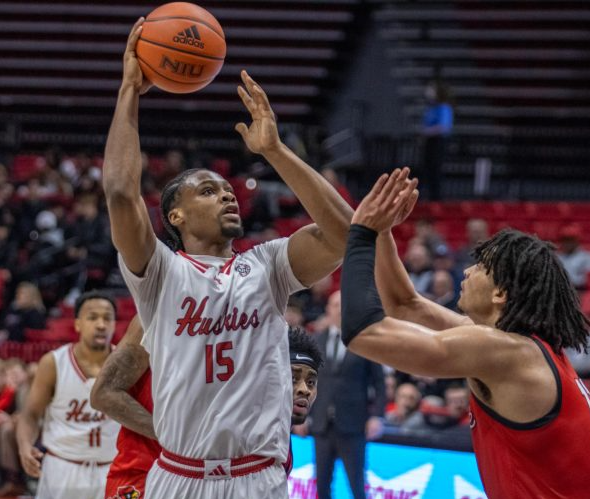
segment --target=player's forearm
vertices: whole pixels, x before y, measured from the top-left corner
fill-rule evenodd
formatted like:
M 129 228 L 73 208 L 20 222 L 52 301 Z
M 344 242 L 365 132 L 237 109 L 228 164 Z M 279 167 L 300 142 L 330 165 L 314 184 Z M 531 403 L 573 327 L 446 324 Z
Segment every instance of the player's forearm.
M 38 438 L 40 433 L 39 422 L 39 418 L 37 418 L 28 411 L 25 410 L 19 415 L 16 430 L 16 436 L 19 449 L 23 449 L 34 445 Z
M 106 143 L 103 170 L 103 185 L 107 198 L 116 195 L 123 195 L 127 197 L 140 197 L 141 163 L 141 156 L 138 127 L 139 92 L 130 85 L 124 84 L 119 91 L 117 103 L 113 119 Z
M 352 209 L 329 183 L 326 179 L 293 153 L 287 146 L 281 144 L 278 148 L 264 154 L 265 157 L 297 197 L 311 218 L 319 227 L 327 242 L 335 249 L 344 252 L 349 226 L 353 213 Z
M 386 233 L 380 233 L 377 239 L 375 276 L 378 291 L 387 314 L 398 318 L 399 307 L 410 304 L 419 297 L 398 254 L 394 239 L 391 233 Z
M 99 397 L 93 398 L 92 406 L 96 409 L 103 411 L 110 417 L 127 428 L 148 438 L 156 439 L 153 423 L 152 415 L 136 400 L 124 390 L 117 389 L 102 392 Z M 97 399 L 100 399 L 100 403 L 95 406 Z

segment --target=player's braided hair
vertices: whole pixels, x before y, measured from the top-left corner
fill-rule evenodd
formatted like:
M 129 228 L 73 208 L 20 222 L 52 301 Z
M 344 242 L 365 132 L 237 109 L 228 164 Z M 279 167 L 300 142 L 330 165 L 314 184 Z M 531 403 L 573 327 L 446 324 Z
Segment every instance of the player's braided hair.
M 588 329 L 590 322 L 581 311 L 579 298 L 554 250 L 554 246 L 533 236 L 511 229 L 504 229 L 490 239 L 476 247 L 473 254 L 477 262 L 482 264 L 492 276 L 495 285 L 507 293 L 507 300 L 496 325 L 499 329 L 528 336 L 535 334 L 544 340 L 557 352 L 562 348 L 572 347 L 579 351 L 588 350 Z
M 162 191 L 160 205 L 162 218 L 164 226 L 171 238 L 169 244 L 174 251 L 180 250 L 184 250 L 184 245 L 179 230 L 171 224 L 168 218 L 169 213 L 175 206 L 179 193 L 187 178 L 193 174 L 204 169 L 195 168 L 186 170 L 168 182 Z
M 302 328 L 297 326 L 289 326 L 288 331 L 289 348 L 291 352 L 298 352 L 304 354 L 306 354 L 313 359 L 318 368 L 322 366 L 324 362 L 322 354 L 315 339 Z

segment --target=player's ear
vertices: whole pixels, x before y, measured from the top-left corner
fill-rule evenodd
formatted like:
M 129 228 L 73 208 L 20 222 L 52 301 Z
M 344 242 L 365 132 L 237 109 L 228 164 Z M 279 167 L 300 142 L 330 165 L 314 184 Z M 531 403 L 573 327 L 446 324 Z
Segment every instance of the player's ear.
M 171 210 L 168 214 L 168 219 L 171 224 L 176 227 L 181 224 L 184 218 L 184 214 L 181 208 L 177 207 Z
M 505 290 L 502 290 L 498 288 L 495 288 L 494 291 L 492 298 L 492 303 L 500 305 L 505 305 L 505 304 L 507 300 L 507 294 Z
M 77 333 L 80 333 L 80 320 L 79 318 L 75 318 L 74 323 L 74 328 Z

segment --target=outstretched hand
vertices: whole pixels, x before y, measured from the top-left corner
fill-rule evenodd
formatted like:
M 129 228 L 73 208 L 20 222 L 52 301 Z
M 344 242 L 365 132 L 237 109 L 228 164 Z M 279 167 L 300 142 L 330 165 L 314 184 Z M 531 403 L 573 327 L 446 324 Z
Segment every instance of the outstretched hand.
M 128 84 L 141 94 L 146 93 L 153 84 L 146 78 L 144 76 L 139 65 L 136 53 L 136 45 L 143 29 L 144 18 L 140 17 L 133 27 L 129 35 L 126 48 L 124 55 L 124 65 L 123 84 Z
M 263 89 L 243 69 L 241 76 L 244 86 L 238 86 L 238 93 L 244 104 L 251 116 L 252 122 L 249 127 L 243 122 L 236 124 L 235 129 L 242 137 L 246 145 L 251 152 L 264 155 L 280 147 L 281 143 L 278 132 L 275 115 L 271 107 L 267 96 Z
M 353 216 L 351 224 L 359 224 L 379 232 L 390 230 L 394 226 L 401 224 L 409 215 L 413 209 L 418 198 L 417 179 L 409 180 L 410 169 L 406 167 L 402 169 L 396 169 L 390 174 L 383 174 L 377 181 L 371 190 L 360 203 Z

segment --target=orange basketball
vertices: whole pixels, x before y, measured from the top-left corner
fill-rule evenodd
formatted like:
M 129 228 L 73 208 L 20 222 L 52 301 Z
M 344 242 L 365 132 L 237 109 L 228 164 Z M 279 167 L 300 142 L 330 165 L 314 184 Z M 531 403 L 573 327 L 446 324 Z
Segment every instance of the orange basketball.
M 146 18 L 141 35 L 137 43 L 136 52 L 141 69 L 145 77 L 162 90 L 174 93 L 188 93 L 201 89 L 210 83 L 221 70 L 226 53 L 226 46 L 224 34 L 220 24 L 208 11 L 194 4 L 183 2 L 173 2 L 161 6 L 152 11 Z

